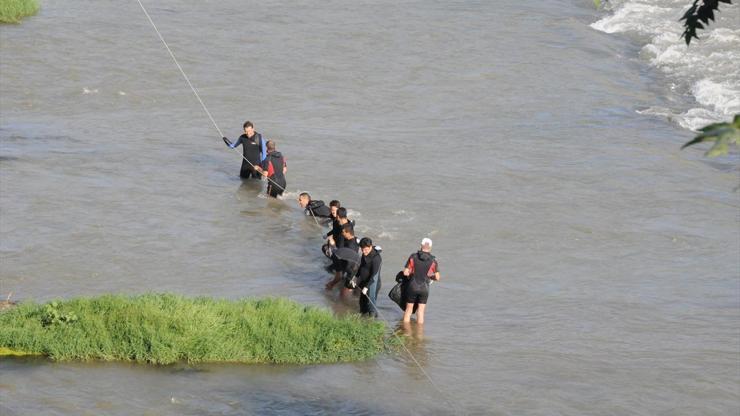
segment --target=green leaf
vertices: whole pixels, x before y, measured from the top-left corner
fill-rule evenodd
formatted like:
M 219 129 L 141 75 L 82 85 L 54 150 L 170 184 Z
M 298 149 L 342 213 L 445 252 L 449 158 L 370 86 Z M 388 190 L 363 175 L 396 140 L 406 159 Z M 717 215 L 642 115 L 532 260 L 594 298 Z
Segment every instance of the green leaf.
M 703 127 L 698 130 L 703 132 L 699 134 L 690 141 L 684 144 L 681 149 L 691 146 L 698 143 L 707 142 L 715 142 L 712 147 L 705 155 L 708 157 L 715 157 L 721 155 L 727 154 L 729 150 L 729 145 L 733 144 L 740 147 L 740 113 L 733 118 L 733 123 L 714 123 Z
M 700 128 L 699 131 L 706 132 L 721 127 L 727 126 L 729 124 L 724 122 L 723 122 L 721 123 L 714 123 Z
M 721 137 L 714 145 L 705 155 L 708 157 L 714 157 L 727 154 L 728 152 L 728 141 L 726 137 Z

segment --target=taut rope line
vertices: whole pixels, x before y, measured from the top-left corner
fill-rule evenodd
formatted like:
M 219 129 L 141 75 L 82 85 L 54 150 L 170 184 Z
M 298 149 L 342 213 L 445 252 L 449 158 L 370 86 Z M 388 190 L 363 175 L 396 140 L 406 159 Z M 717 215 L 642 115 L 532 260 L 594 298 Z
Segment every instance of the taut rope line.
M 161 41 L 167 50 L 170 56 L 194 94 L 205 112 L 220 136 L 225 137 L 215 120 L 206 106 L 195 88 L 186 74 L 172 51 L 163 37 L 144 6 L 140 0 L 137 1 Z M 398 335 L 393 331 L 393 335 L 397 338 L 403 347 L 429 382 L 445 399 L 449 405 L 457 410 L 457 407 L 451 402 L 444 393 L 434 382 L 411 352 L 405 345 Z M 373 305 L 378 314 L 384 321 L 389 322 L 380 313 L 378 308 L 369 296 L 364 294 Z M 285 191 L 285 188 L 281 186 L 269 178 L 265 176 L 266 179 L 274 185 Z M 321 226 L 319 222 L 311 210 L 309 210 L 317 225 Z M 242 155 L 242 158 L 254 168 L 255 166 Z M 233 149 L 239 152 L 236 148 Z
M 174 54 L 163 37 L 140 0 L 137 0 L 138 3 L 163 44 L 182 75 L 196 97 L 212 123 L 221 137 L 225 137 L 196 90 L 186 74 L 182 68 Z
M 179 63 L 179 62 L 163 37 L 144 6 L 140 0 L 136 0 L 163 44 L 185 80 L 189 86 L 218 133 L 221 137 L 225 137 L 215 120 L 206 106 L 195 88 Z M 265 177 L 268 181 L 284 191 L 286 189 L 266 176 Z M 253 164 L 242 155 L 240 156 L 253 168 L 256 166 Z M 232 148 L 236 151 L 239 152 L 236 148 Z
M 450 407 L 456 410 L 460 409 L 453 402 L 449 400 L 448 396 L 441 390 L 424 369 L 412 353 L 406 346 L 403 340 L 397 335 L 396 331 L 392 331 L 393 336 L 399 341 L 401 345 L 411 358 L 416 365 L 421 371 L 424 376 L 435 389 L 440 394 Z M 363 294 L 360 296 L 365 296 L 375 309 L 379 317 L 384 321 L 390 323 L 380 312 L 379 308 L 377 306 L 369 296 L 368 294 Z

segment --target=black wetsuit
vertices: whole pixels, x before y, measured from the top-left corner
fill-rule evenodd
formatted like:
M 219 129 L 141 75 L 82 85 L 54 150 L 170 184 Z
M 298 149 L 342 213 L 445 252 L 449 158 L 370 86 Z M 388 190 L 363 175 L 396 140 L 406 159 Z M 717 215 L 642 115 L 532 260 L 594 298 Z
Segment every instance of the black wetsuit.
M 326 206 L 323 201 L 319 200 L 310 200 L 305 209 L 306 215 L 322 219 L 331 218 L 331 211 L 330 207 Z
M 266 176 L 270 179 L 268 182 L 267 191 L 268 195 L 275 198 L 284 192 L 286 185 L 286 179 L 282 169 L 287 166 L 287 165 L 283 156 L 279 151 L 270 152 L 262 163 L 262 169 L 266 172 Z
M 349 273 L 354 271 L 348 269 L 349 263 L 348 261 L 339 259 L 332 255 L 332 267 L 333 271 L 340 271 L 344 273 Z M 359 252 L 359 243 L 356 237 L 351 237 L 353 238 L 347 239 L 342 238 L 341 244 L 336 244 L 336 249 L 343 248 L 349 248 Z M 349 276 L 350 279 L 353 276 Z
M 439 267 L 435 257 L 431 254 L 423 251 L 419 251 L 410 256 L 405 267 L 410 269 L 410 275 L 407 283 L 406 302 L 411 303 L 426 304 L 428 299 L 430 279 L 435 273 L 439 271 Z
M 340 241 L 342 228 L 343 225 L 340 223 L 338 218 L 334 218 L 332 221 L 332 228 L 326 235 L 326 237 L 333 236 L 333 237 L 335 241 L 336 242 Z
M 326 237 L 332 236 L 334 240 L 336 247 L 340 248 L 344 246 L 344 238 L 342 232 L 343 224 L 340 223 L 338 219 L 334 219 L 332 229 L 326 235 Z M 322 246 L 322 251 L 327 257 L 331 257 L 328 250 L 328 243 Z M 354 227 L 356 221 L 349 221 Z
M 361 313 L 376 316 L 377 312 L 375 306 L 377 303 L 377 295 L 381 287 L 380 276 L 382 261 L 380 254 L 373 248 L 367 256 L 362 256 L 360 265 L 357 274 L 357 287 L 361 288 L 368 288 L 367 296 L 361 295 L 359 303 Z
M 255 132 L 255 133 L 250 139 L 246 134 L 242 134 L 230 147 L 234 148 L 243 145 L 243 158 L 240 173 L 240 177 L 246 179 L 252 177 L 257 179 L 261 179 L 261 175 L 256 171 L 254 170 L 253 166 L 260 166 L 266 152 L 265 144 L 260 134 Z

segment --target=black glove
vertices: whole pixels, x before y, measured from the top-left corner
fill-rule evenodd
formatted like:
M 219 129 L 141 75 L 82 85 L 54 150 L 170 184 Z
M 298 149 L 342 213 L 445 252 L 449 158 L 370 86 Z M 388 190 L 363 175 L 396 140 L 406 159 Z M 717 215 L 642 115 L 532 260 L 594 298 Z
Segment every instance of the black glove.
M 232 142 L 230 142 L 230 141 L 227 137 L 223 137 L 223 141 L 225 142 L 227 146 L 231 147 L 232 146 Z

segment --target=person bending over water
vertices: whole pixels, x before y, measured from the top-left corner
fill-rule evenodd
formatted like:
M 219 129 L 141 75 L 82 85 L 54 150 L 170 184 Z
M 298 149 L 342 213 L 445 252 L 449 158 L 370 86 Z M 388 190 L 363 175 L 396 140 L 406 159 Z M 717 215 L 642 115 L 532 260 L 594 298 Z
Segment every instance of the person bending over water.
M 423 324 L 425 309 L 429 294 L 431 280 L 440 281 L 440 276 L 438 262 L 431 253 L 432 240 L 428 238 L 424 238 L 421 242 L 420 250 L 410 256 L 407 261 L 402 274 L 407 277 L 406 307 L 402 321 L 408 323 L 413 313 L 414 305 L 418 305 L 416 316 L 417 324 Z
M 347 214 L 347 209 L 343 207 L 336 208 L 336 213 L 332 222 L 332 228 L 325 236 L 327 239 L 327 243 L 322 246 L 322 251 L 327 257 L 331 257 L 331 253 L 328 251 L 331 245 L 328 240 L 329 238 L 333 239 L 335 247 L 343 247 L 343 241 L 342 228 L 345 224 L 349 223 L 354 226 L 354 222 L 349 220 Z M 332 207 L 332 212 L 334 212 L 334 207 Z
M 356 270 L 352 270 L 348 261 L 337 258 L 333 253 L 340 248 L 348 248 L 355 251 L 360 252 L 359 244 L 354 234 L 354 228 L 352 224 L 348 222 L 342 226 L 342 241 L 341 245 L 336 243 L 333 237 L 329 237 L 329 251 L 332 255 L 333 269 L 335 274 L 333 279 L 325 285 L 326 290 L 332 290 L 336 284 L 345 279 L 350 280 L 354 275 Z M 342 286 L 341 293 L 342 297 L 348 295 L 352 290 Z
M 253 125 L 250 121 L 246 121 L 243 125 L 244 133 L 233 144 L 228 138 L 223 137 L 224 142 L 231 148 L 235 148 L 242 144 L 243 148 L 243 156 L 240 174 L 240 178 L 247 179 L 251 177 L 260 180 L 262 176 L 256 171 L 255 167 L 259 167 L 261 163 L 267 156 L 267 149 L 261 135 L 255 131 Z
M 312 200 L 310 194 L 304 192 L 299 195 L 298 200 L 299 205 L 304 209 L 307 216 L 311 216 L 318 219 L 326 220 L 328 221 L 332 216 L 332 210 L 324 204 L 323 200 Z

